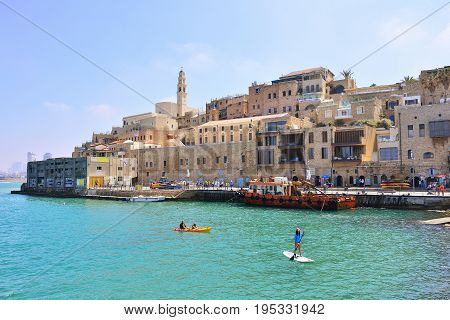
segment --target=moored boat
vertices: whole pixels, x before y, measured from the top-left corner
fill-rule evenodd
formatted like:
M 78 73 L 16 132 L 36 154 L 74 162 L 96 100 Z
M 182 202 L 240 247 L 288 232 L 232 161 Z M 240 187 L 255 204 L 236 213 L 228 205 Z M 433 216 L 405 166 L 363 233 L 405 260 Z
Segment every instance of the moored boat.
M 139 195 L 141 196 L 130 197 L 128 200 L 128 201 L 133 202 L 157 202 L 164 201 L 167 199 L 163 196 L 145 196 Z
M 245 203 L 253 205 L 293 208 L 324 210 L 329 210 L 350 209 L 356 207 L 356 197 L 352 196 L 325 194 L 307 182 L 289 181 L 284 177 L 277 177 L 275 178 L 270 178 L 266 181 L 256 180 L 250 182 L 248 191 L 241 192 L 244 198 Z M 301 190 L 303 186 L 307 187 L 303 190 Z

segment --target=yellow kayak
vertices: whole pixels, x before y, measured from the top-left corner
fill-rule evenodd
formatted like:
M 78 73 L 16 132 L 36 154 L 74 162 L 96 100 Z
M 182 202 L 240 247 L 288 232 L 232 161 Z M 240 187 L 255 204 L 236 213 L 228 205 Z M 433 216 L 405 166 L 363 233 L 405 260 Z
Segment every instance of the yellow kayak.
M 210 232 L 212 228 L 213 227 L 204 227 L 206 228 L 202 228 L 190 229 L 192 228 L 183 229 L 177 228 L 173 229 L 174 231 L 183 232 Z

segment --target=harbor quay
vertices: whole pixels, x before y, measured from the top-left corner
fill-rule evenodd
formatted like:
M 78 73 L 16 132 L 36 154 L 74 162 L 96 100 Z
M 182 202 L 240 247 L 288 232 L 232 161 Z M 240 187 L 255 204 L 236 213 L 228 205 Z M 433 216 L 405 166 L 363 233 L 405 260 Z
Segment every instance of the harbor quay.
M 340 78 L 327 68 L 317 67 L 290 72 L 269 83 L 251 83 L 247 93 L 210 99 L 204 112 L 187 104 L 187 83 L 185 71 L 179 71 L 177 86 L 177 102 L 162 101 L 155 104 L 155 111 L 123 117 L 121 126 L 113 126 L 110 132 L 92 133 L 92 140 L 75 147 L 71 157 L 32 161 L 27 164 L 27 180 L 18 193 L 57 196 L 75 196 L 126 199 L 137 196 L 162 196 L 172 200 L 184 200 L 189 199 L 226 201 L 239 199 L 230 189 L 247 190 L 254 181 L 269 181 L 274 177 L 283 177 L 287 181 L 307 183 L 309 191 L 319 195 L 324 187 L 338 195 L 346 194 L 354 198 L 358 206 L 413 208 L 448 208 L 448 198 L 445 194 L 450 186 L 450 99 L 448 95 L 450 66 L 428 70 L 422 70 L 417 78 L 409 77 L 393 84 L 358 87 L 350 72 L 343 72 Z M 261 189 L 255 188 L 252 192 L 285 196 L 297 201 L 297 190 L 286 192 L 287 184 L 278 188 L 268 184 Z

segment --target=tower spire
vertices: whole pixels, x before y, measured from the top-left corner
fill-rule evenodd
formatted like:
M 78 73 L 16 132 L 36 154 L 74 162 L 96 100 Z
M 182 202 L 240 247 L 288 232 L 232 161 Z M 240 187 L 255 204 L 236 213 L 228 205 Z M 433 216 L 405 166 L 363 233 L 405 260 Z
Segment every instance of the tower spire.
M 178 77 L 177 94 L 177 116 L 184 116 L 185 113 L 187 108 L 187 102 L 186 81 L 186 77 L 182 67 L 181 66 Z

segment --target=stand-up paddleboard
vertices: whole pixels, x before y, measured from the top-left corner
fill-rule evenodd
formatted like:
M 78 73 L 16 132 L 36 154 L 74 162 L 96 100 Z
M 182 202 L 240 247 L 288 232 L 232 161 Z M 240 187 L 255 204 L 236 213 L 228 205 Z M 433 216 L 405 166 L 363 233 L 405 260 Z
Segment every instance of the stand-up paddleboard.
M 304 263 L 310 262 L 314 262 L 314 260 L 307 258 L 303 256 L 298 256 L 294 259 L 292 260 Z M 285 251 L 283 252 L 284 256 L 288 257 L 289 259 L 292 258 L 293 254 L 293 252 Z

